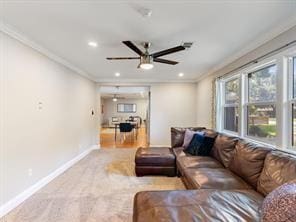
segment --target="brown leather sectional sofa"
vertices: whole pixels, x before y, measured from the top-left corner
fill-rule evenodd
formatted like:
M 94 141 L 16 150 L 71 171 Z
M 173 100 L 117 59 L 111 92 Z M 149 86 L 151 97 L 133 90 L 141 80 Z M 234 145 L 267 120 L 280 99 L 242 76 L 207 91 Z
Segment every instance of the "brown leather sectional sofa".
M 296 156 L 285 152 L 266 147 L 262 147 L 245 141 L 239 138 L 229 136 L 210 130 L 204 130 L 208 136 L 216 137 L 210 156 L 206 157 L 189 155 L 183 152 L 182 144 L 184 137 L 185 128 L 171 128 L 172 142 L 172 149 L 176 157 L 176 162 L 178 173 L 188 190 L 162 191 L 146 191 L 137 193 L 134 200 L 134 222 L 173 221 L 188 222 L 186 221 L 206 222 L 223 221 L 227 222 L 260 221 L 260 208 L 265 196 L 273 190 L 283 184 L 287 182 L 296 180 Z M 196 130 L 203 130 L 200 128 L 190 128 Z

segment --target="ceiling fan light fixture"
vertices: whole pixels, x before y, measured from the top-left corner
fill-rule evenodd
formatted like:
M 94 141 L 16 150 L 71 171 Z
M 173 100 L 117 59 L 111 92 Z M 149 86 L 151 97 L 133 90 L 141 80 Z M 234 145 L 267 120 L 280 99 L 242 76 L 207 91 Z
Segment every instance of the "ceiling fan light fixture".
M 154 66 L 152 62 L 152 57 L 148 55 L 147 56 L 146 55 L 142 57 L 141 56 L 140 63 L 140 68 L 143 69 L 148 70 L 153 68 Z
M 151 63 L 141 63 L 140 66 L 141 69 L 149 70 L 153 68 L 155 66 Z
M 122 41 L 123 45 L 124 44 L 138 55 L 137 57 L 108 57 L 105 59 L 110 60 L 123 60 L 140 59 L 140 64 L 139 62 L 138 68 L 140 68 L 146 70 L 152 69 L 154 67 L 153 62 L 166 64 L 170 65 L 174 65 L 178 64 L 178 62 L 171 60 L 160 58 L 159 57 L 178 52 L 186 49 L 185 46 L 181 45 L 177 46 L 167 49 L 150 54 L 149 50 L 151 43 L 147 42 L 142 43 L 145 50 L 144 52 L 140 49 L 133 43 L 130 41 Z M 186 47 L 189 47 L 190 44 L 187 44 Z
M 113 102 L 117 102 L 118 101 L 117 96 L 117 94 L 114 94 L 112 100 Z M 116 86 L 117 92 L 119 90 L 119 86 Z

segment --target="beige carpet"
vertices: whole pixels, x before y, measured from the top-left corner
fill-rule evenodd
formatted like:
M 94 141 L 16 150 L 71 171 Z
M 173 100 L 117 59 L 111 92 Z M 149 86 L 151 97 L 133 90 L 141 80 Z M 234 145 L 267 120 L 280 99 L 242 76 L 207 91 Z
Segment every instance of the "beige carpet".
M 30 198 L 17 208 L 1 220 L 7 222 L 102 222 L 106 221 L 111 222 L 132 221 L 133 198 L 136 192 L 146 190 L 160 190 L 185 189 L 179 178 L 160 177 L 136 177 L 134 173 L 134 159 L 135 149 L 100 149 L 102 150 L 94 151 L 82 160 Z

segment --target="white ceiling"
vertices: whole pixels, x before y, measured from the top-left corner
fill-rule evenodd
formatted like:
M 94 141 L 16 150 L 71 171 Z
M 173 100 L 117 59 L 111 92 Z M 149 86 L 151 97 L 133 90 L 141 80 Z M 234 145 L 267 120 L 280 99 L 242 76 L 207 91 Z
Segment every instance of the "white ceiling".
M 89 75 L 98 82 L 116 82 L 191 81 L 214 70 L 225 61 L 229 61 L 261 44 L 295 24 L 296 18 L 296 0 L 286 1 L 282 0 L 274 1 L 244 1 L 240 0 L 226 1 L 172 1 L 146 1 L 142 0 L 134 1 L 74 1 L 12 1 L 2 1 L 0 7 L 0 14 L 5 23 L 30 39 Z M 144 41 L 152 42 L 151 51 L 153 52 L 176 46 L 187 41 L 194 42 L 193 48 L 165 57 L 181 62 L 174 66 L 156 63 L 154 69 L 146 71 L 137 68 L 138 62 L 133 60 L 127 61 L 107 61 L 104 57 L 123 56 L 135 56 L 135 53 L 120 42 L 124 40 L 130 40 L 138 44 Z M 151 9 L 153 15 L 149 18 L 145 18 L 137 11 L 142 7 Z M 87 44 L 90 40 L 98 42 L 98 48 L 91 48 Z M 114 72 L 121 72 L 121 77 L 115 77 Z M 178 77 L 178 72 L 183 72 L 185 77 Z

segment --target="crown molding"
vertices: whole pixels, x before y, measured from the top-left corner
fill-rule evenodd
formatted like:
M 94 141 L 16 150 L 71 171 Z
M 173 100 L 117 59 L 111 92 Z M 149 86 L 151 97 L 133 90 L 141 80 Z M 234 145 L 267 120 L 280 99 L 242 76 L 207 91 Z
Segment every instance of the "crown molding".
M 196 81 L 197 82 L 209 76 L 214 74 L 218 71 L 227 66 L 249 53 L 272 40 L 295 26 L 296 26 L 296 16 L 293 17 L 282 24 L 267 32 L 260 36 L 245 47 L 237 52 L 235 54 L 228 57 L 221 63 L 215 66 L 207 72 L 202 74 L 197 78 L 195 79 Z
M 46 56 L 52 60 L 68 68 L 76 73 L 93 81 L 97 83 L 104 84 L 125 83 L 129 84 L 130 83 L 138 83 L 143 84 L 143 83 L 147 84 L 152 83 L 194 83 L 197 81 L 194 79 L 186 80 L 182 79 L 178 80 L 170 80 L 148 79 L 124 79 L 120 78 L 116 79 L 109 78 L 103 79 L 105 78 L 98 78 L 86 72 L 72 64 L 66 60 L 58 56 L 54 53 L 33 41 L 24 34 L 18 31 L 13 27 L 10 25 L 6 24 L 5 25 L 3 21 L 1 22 L 0 23 L 0 31 L 19 41 L 42 54 Z
M 194 83 L 198 82 L 194 79 L 186 79 L 168 80 L 150 79 L 124 79 L 120 78 L 116 79 L 109 78 L 111 79 L 105 78 L 107 79 L 99 79 L 99 78 L 95 81 L 99 84 L 137 84 L 141 84 L 141 85 L 145 84 L 164 83 Z
M 33 41 L 24 34 L 18 31 L 10 25 L 6 24 L 2 21 L 0 23 L 0 31 L 6 34 L 28 46 L 51 59 L 52 60 L 68 68 L 76 73 L 93 81 L 97 83 L 104 84 L 108 83 L 112 84 L 117 83 L 147 83 L 145 84 L 154 83 L 195 83 L 211 75 L 235 61 L 245 55 L 261 46 L 270 41 L 284 32 L 287 31 L 296 25 L 296 16 L 295 16 L 283 24 L 275 28 L 261 36 L 238 52 L 228 57 L 221 63 L 215 66 L 207 72 L 200 75 L 197 78 L 193 79 L 162 80 L 156 79 L 124 79 L 120 78 L 116 79 L 108 78 L 97 78 L 72 64 L 66 60 L 58 56 L 54 53 Z
M 50 59 L 62 65 L 80 75 L 90 80 L 95 81 L 95 77 L 94 77 L 88 73 L 77 67 L 66 60 L 58 56 L 54 53 L 40 45 L 35 42 L 29 38 L 24 34 L 16 30 L 15 28 L 10 25 L 6 24 L 2 21 L 0 23 L 0 31 L 1 31 L 11 37 L 19 41 L 25 45 L 28 46 L 33 49 L 44 55 Z

